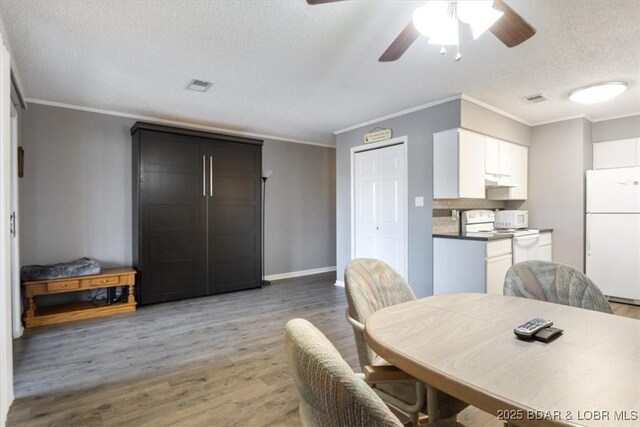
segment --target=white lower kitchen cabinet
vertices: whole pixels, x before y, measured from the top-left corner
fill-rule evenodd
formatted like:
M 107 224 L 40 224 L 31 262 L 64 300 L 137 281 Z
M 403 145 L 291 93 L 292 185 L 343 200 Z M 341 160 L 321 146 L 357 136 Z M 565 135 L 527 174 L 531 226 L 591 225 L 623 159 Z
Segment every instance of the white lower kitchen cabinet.
M 553 262 L 552 239 L 552 232 L 544 232 L 540 233 L 539 238 L 539 247 L 538 256 L 540 260 L 544 261 Z
M 434 247 L 434 295 L 452 293 L 470 292 L 475 293 L 491 293 L 502 294 L 503 285 L 506 273 L 512 264 L 512 242 L 510 238 L 494 240 L 488 240 L 461 238 L 448 238 L 434 237 L 433 241 Z
M 486 293 L 495 294 L 503 294 L 503 287 L 506 274 L 508 270 L 512 265 L 512 239 L 501 239 L 503 240 L 487 241 L 486 266 Z

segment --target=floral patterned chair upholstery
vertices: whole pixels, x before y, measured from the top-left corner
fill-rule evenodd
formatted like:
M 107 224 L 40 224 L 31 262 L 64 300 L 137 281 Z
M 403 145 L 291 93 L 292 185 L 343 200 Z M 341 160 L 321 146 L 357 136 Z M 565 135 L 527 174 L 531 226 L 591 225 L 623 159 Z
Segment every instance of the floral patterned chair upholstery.
M 504 284 L 503 293 L 507 295 L 539 300 L 608 313 L 613 313 L 610 305 L 606 298 L 595 284 L 584 274 L 568 266 L 544 261 L 526 261 L 513 265 L 507 272 Z
M 404 278 L 386 263 L 380 260 L 372 259 L 354 259 L 347 266 L 345 272 L 345 288 L 348 304 L 347 318 L 352 325 L 361 369 L 365 372 L 367 366 L 382 366 L 390 364 L 376 353 L 364 342 L 364 324 L 369 316 L 382 308 L 414 300 L 417 298 Z M 428 415 L 425 385 L 415 379 L 411 381 L 377 382 L 368 381 L 378 395 L 386 402 L 408 414 L 415 425 L 418 421 L 421 412 Z M 437 399 L 438 414 L 431 417 L 436 419 L 454 417 L 468 405 L 446 394 L 438 392 Z
M 292 319 L 286 325 L 285 342 L 286 352 L 293 378 L 299 393 L 299 413 L 303 425 L 309 427 L 399 427 L 403 425 L 384 403 L 364 381 L 361 377 L 354 373 L 335 348 L 323 334 L 309 322 L 303 319 Z M 432 424 L 436 427 L 462 427 L 459 423 L 450 420 Z

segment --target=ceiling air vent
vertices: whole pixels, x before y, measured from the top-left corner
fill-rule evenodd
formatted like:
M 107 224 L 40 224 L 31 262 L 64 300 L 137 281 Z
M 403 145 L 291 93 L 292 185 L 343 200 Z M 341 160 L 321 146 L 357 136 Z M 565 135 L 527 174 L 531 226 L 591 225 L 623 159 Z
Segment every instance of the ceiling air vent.
M 187 87 L 186 86 L 187 89 L 196 91 L 201 92 L 205 92 L 211 87 L 213 83 L 205 81 L 194 79 L 193 78 Z
M 532 103 L 537 103 L 541 102 L 546 101 L 549 99 L 540 93 L 538 94 L 532 95 L 524 98 L 524 100 L 525 100 Z

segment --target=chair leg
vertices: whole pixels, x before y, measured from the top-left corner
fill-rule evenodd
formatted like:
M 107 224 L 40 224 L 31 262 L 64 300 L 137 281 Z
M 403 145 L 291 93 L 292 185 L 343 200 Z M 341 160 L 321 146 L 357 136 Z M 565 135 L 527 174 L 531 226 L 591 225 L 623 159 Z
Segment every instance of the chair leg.
M 438 410 L 438 395 L 438 390 L 426 384 L 427 393 L 427 403 L 428 417 L 429 423 L 433 423 L 438 421 L 439 417 Z
M 419 413 L 411 413 L 410 415 L 412 426 L 417 427 L 418 427 L 419 423 Z

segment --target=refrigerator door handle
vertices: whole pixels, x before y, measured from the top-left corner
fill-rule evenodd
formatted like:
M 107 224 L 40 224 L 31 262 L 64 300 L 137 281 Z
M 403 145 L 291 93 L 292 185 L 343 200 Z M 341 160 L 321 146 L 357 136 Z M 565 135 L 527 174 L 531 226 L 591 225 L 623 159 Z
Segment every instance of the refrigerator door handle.
M 590 236 L 591 232 L 591 214 L 586 214 L 586 234 L 585 238 L 586 242 L 586 256 L 590 256 L 591 254 L 591 240 Z
M 587 170 L 586 173 L 586 212 L 591 212 L 591 196 L 592 178 L 593 170 Z

